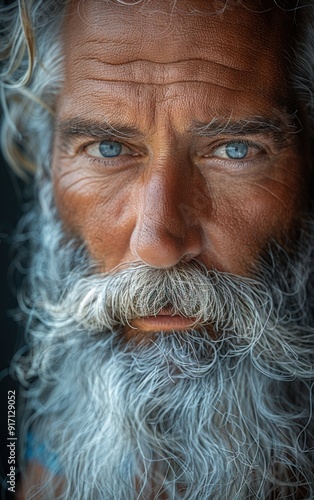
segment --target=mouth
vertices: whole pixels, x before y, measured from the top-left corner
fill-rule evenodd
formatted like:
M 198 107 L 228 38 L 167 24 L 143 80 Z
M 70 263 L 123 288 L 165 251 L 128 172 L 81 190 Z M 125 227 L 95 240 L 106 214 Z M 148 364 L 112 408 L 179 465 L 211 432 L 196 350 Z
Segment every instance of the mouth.
M 130 321 L 130 324 L 133 328 L 148 332 L 154 332 L 157 330 L 169 331 L 170 330 L 185 330 L 195 325 L 196 318 L 190 317 L 184 317 L 178 314 L 173 314 L 168 310 L 164 309 L 155 315 L 135 318 Z

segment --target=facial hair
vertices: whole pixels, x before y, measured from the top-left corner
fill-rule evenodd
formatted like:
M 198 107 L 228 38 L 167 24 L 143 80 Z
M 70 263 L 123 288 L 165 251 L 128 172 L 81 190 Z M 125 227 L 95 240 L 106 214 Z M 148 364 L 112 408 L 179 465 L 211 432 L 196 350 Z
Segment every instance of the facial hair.
M 75 241 L 65 243 L 65 236 L 52 208 L 39 214 L 34 212 L 28 216 L 30 227 L 36 228 L 36 243 L 29 276 L 28 293 L 22 305 L 32 319 L 28 328 L 29 354 L 19 360 L 16 370 L 27 390 L 25 394 L 26 408 L 22 434 L 26 435 L 30 428 L 37 440 L 58 457 L 58 464 L 48 470 L 39 487 L 49 499 L 56 498 L 56 485 L 59 479 L 62 491 L 58 498 L 87 500 L 114 499 L 229 499 L 314 498 L 312 397 L 314 336 L 311 311 L 312 231 L 303 231 L 292 257 L 274 244 L 268 252 L 268 263 L 260 262 L 258 275 L 250 279 L 207 270 L 199 262 L 181 263 L 171 269 L 161 270 L 137 263 L 109 274 L 99 274 L 84 247 Z M 195 318 L 197 326 L 186 331 L 157 332 L 145 337 L 134 334 L 134 339 L 125 339 L 125 330 L 134 317 L 154 315 L 165 307 L 172 309 L 173 313 Z

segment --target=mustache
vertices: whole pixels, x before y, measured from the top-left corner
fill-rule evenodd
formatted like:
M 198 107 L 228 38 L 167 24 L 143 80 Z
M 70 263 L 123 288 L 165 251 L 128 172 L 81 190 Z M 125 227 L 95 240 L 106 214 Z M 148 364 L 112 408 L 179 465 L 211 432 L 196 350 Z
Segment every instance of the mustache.
M 133 264 L 126 268 L 113 273 L 103 274 L 92 274 L 82 277 L 75 277 L 75 272 L 63 288 L 63 294 L 57 304 L 46 304 L 45 309 L 53 317 L 53 321 L 63 322 L 64 325 L 73 321 L 92 332 L 96 332 L 128 325 L 133 318 L 157 315 L 163 309 L 167 308 L 173 314 L 178 314 L 184 317 L 195 318 L 195 324 L 202 325 L 210 324 L 215 331 L 234 332 L 241 337 L 252 336 L 257 329 L 262 330 L 268 320 L 272 306 L 272 300 L 269 288 L 261 281 L 232 275 L 214 270 L 207 270 L 204 265 L 195 260 L 188 263 L 183 262 L 169 269 L 157 269 L 144 264 Z

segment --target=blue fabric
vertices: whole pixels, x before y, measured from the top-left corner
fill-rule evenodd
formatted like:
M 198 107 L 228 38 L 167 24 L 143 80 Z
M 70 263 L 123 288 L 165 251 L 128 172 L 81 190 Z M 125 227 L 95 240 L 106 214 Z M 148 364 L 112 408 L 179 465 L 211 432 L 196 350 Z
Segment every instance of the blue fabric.
M 43 467 L 49 470 L 54 474 L 60 474 L 62 471 L 59 460 L 57 454 L 47 448 L 47 447 L 44 443 L 37 440 L 32 432 L 29 432 L 27 439 L 25 457 L 26 461 L 35 461 L 39 463 Z

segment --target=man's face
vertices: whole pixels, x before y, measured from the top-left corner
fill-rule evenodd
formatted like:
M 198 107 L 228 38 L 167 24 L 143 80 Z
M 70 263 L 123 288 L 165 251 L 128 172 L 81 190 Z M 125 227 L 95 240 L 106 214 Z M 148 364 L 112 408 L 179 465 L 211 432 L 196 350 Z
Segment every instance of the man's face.
M 58 209 L 66 228 L 84 242 L 101 271 L 112 271 L 115 267 L 136 261 L 160 268 L 168 268 L 182 261 L 197 259 L 208 268 L 240 275 L 249 275 L 260 254 L 273 239 L 284 244 L 284 235 L 291 234 L 306 198 L 304 187 L 306 156 L 292 116 L 297 107 L 287 81 L 287 49 L 292 36 L 290 19 L 278 8 L 267 9 L 264 1 L 264 13 L 232 3 L 223 13 L 215 12 L 215 2 L 180 0 L 175 5 L 165 0 L 158 0 L 126 6 L 117 3 L 85 0 L 79 13 L 75 0 L 70 7 L 64 26 L 65 66 L 64 85 L 58 102 L 53 159 L 54 182 Z
M 53 162 L 55 201 L 67 235 L 61 228 L 51 201 L 51 180 L 43 178 L 39 193 L 42 212 L 31 214 L 37 247 L 30 271 L 30 293 L 23 310 L 32 307 L 29 330 L 31 353 L 25 379 L 34 378 L 28 397 L 33 431 L 60 459 L 67 489 L 64 498 L 234 498 L 312 498 L 314 434 L 310 391 L 313 379 L 312 257 L 314 226 L 302 213 L 308 204 L 308 149 L 288 76 L 289 50 L 293 35 L 290 18 L 270 0 L 229 1 L 224 12 L 217 12 L 219 0 L 147 0 L 128 5 L 117 0 L 74 0 L 69 5 L 64 24 L 65 79 L 57 104 Z M 305 229 L 296 240 L 299 220 Z M 308 495 L 299 490 L 304 484 Z

